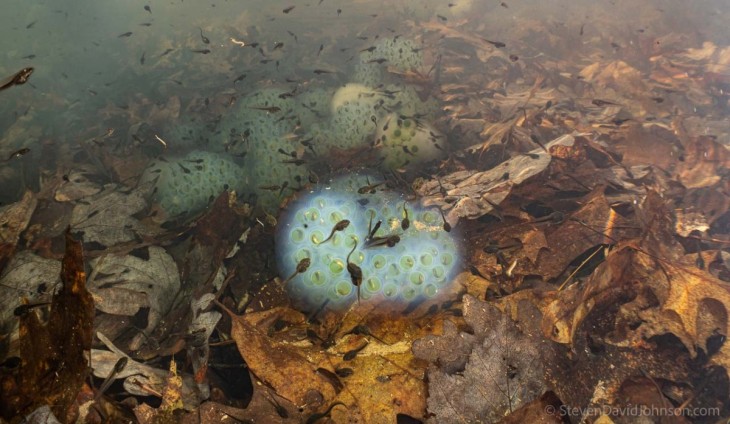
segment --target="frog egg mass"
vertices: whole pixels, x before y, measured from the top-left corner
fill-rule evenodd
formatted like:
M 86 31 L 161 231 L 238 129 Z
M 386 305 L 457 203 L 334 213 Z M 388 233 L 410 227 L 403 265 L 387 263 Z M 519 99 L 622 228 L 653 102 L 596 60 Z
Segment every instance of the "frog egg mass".
M 415 202 L 406 201 L 403 195 L 387 190 L 379 179 L 356 175 L 334 179 L 329 185 L 317 189 L 294 201 L 280 219 L 276 239 L 277 262 L 280 275 L 294 304 L 305 309 L 319 308 L 325 305 L 329 308 L 342 309 L 356 302 L 381 302 L 393 304 L 403 304 L 422 299 L 436 297 L 449 286 L 458 267 L 460 256 L 454 232 L 445 232 L 441 215 L 437 209 L 423 209 Z M 296 268 L 299 264 L 308 262 L 309 266 Z

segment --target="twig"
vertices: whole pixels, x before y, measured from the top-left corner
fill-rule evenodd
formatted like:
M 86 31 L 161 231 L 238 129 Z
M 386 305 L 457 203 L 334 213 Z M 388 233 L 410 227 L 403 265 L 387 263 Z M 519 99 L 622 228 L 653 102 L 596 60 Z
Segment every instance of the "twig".
M 576 273 L 578 273 L 586 263 L 590 261 L 595 255 L 603 249 L 606 248 L 602 245 L 599 245 L 598 249 L 597 249 L 577 267 L 565 280 L 559 287 L 557 290 L 559 293 L 564 287 Z

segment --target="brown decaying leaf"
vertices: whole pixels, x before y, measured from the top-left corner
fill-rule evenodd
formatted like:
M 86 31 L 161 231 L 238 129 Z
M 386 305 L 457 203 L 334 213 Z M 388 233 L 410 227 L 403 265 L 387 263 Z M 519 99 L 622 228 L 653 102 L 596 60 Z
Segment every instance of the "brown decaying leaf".
M 274 397 L 281 406 L 287 405 L 286 411 L 289 416 L 286 418 L 282 417 L 276 410 L 272 400 L 266 396 L 276 396 L 265 393 L 269 393 L 265 388 L 255 387 L 252 400 L 245 409 L 235 407 L 211 401 L 208 401 L 201 404 L 199 410 L 192 412 L 180 419 L 179 423 L 186 424 L 211 423 L 224 422 L 232 418 L 240 422 L 269 423 L 277 423 L 302 422 L 302 416 L 296 410 L 296 406 L 292 404 L 288 404 L 284 399 Z
M 115 379 L 122 379 L 125 391 L 136 396 L 155 396 L 161 398 L 169 372 L 163 369 L 156 368 L 134 360 L 119 349 L 103 334 L 97 332 L 97 337 L 109 350 L 92 349 L 91 353 L 93 372 L 96 377 L 104 379 L 110 373 L 119 359 L 123 356 L 128 358 L 126 367 L 114 376 Z M 208 396 L 207 386 L 202 391 L 196 383 L 192 375 L 182 374 L 182 386 L 181 390 L 183 406 L 186 410 L 192 410 L 198 406 L 202 400 Z
M 69 172 L 55 190 L 54 199 L 59 202 L 68 202 L 77 200 L 94 195 L 102 190 L 102 184 L 92 178 L 93 174 L 93 170 L 78 169 Z M 102 179 L 98 177 L 96 179 Z
M 321 340 L 303 340 L 295 335 L 303 332 L 305 316 L 298 312 L 282 306 L 259 312 L 250 312 L 242 316 L 232 315 L 232 337 L 253 375 L 274 391 L 275 395 L 305 408 L 304 417 L 325 411 L 329 406 L 341 401 L 344 405 L 333 408 L 331 415 L 336 422 L 357 416 L 365 422 L 392 422 L 398 413 L 420 417 L 425 409 L 425 385 L 423 381 L 423 363 L 414 359 L 410 349 L 411 337 L 427 334 L 431 327 L 423 326 L 432 319 L 419 310 L 411 314 L 424 317 L 420 325 L 408 318 L 396 315 L 385 317 L 368 314 L 368 308 L 352 310 L 343 316 L 332 313 L 323 317 L 323 327 L 331 328 L 320 333 L 321 338 L 331 338 L 335 345 L 326 349 L 320 344 Z M 351 375 L 333 380 L 331 376 L 339 368 L 349 368 L 353 370 Z M 366 326 L 371 336 L 351 334 L 356 325 Z M 285 329 L 273 333 L 269 331 L 276 321 L 286 321 Z M 345 355 L 362 347 L 353 358 L 345 360 Z M 435 322 L 432 326 L 439 327 Z
M 724 337 L 729 334 L 728 313 L 730 309 L 730 291 L 726 283 L 682 260 L 676 253 L 682 249 L 673 238 L 671 214 L 658 194 L 651 192 L 642 206 L 646 228 L 643 239 L 620 242 L 588 280 L 567 290 L 545 307 L 542 327 L 545 335 L 558 342 L 575 346 L 586 344 L 584 333 L 596 318 L 596 314 L 603 315 L 607 321 L 603 324 L 613 327 L 601 342 L 618 348 L 634 369 L 641 367 L 648 369 L 665 355 L 677 355 L 657 348 L 651 341 L 653 337 L 671 334 L 679 340 L 687 351 L 686 361 L 697 356 L 700 349 L 709 356 L 709 364 L 719 365 L 725 369 L 730 368 L 730 344 L 724 342 L 717 351 L 709 345 L 712 337 Z M 689 378 L 676 357 L 676 368 L 666 367 L 666 373 L 674 373 L 673 378 Z M 611 377 L 612 385 L 620 384 L 628 374 L 618 372 Z M 639 351 L 636 353 L 622 351 L 628 348 Z M 657 378 L 662 375 L 658 371 L 652 374 Z
M 229 192 L 223 192 L 215 200 L 209 208 L 207 213 L 197 220 L 193 229 L 190 241 L 190 246 L 180 267 L 182 280 L 191 280 L 199 288 L 198 295 L 210 291 L 211 284 L 220 267 L 223 260 L 234 247 L 244 230 L 244 221 L 240 213 L 229 203 Z M 221 232 L 221 228 L 225 228 L 226 232 Z
M 461 218 L 476 218 L 492 211 L 495 204 L 499 204 L 509 193 L 512 187 L 520 184 L 530 178 L 543 172 L 550 163 L 551 157 L 545 150 L 538 148 L 525 155 L 519 155 L 502 163 L 498 166 L 487 171 L 478 172 L 472 171 L 460 171 L 437 180 L 433 179 L 422 184 L 418 189 L 418 193 L 424 197 L 424 205 L 429 206 L 438 205 L 448 210 L 447 219 L 453 227 Z M 573 136 L 567 135 L 556 139 L 546 144 L 547 148 L 559 145 L 572 146 L 575 140 Z M 450 199 L 456 199 L 452 206 L 445 200 Z M 441 186 L 446 190 L 446 197 L 441 194 Z
M 540 275 L 545 282 L 562 275 L 575 258 L 604 244 L 612 244 L 618 240 L 638 235 L 638 224 L 614 212 L 609 205 L 604 186 L 598 186 L 595 190 L 582 197 L 580 209 L 568 212 L 577 205 L 571 202 L 555 205 L 567 209 L 557 211 L 564 214 L 563 219 L 557 222 L 534 222 L 534 218 L 527 216 L 515 222 L 512 216 L 483 229 L 472 238 L 473 244 L 484 247 L 493 243 L 502 247 L 501 252 L 507 262 L 516 264 L 512 273 L 518 280 L 510 284 L 517 286 L 522 275 Z M 476 248 L 473 252 L 472 261 L 481 272 L 493 275 L 502 273 L 502 268 L 497 261 L 497 255 Z M 540 190 L 540 181 L 517 187 L 513 190 L 513 195 L 520 196 L 536 193 Z M 504 214 L 527 215 L 509 208 L 504 210 Z
M 14 255 L 0 281 L 0 304 L 4 305 L 0 312 L 0 329 L 5 338 L 0 345 L 0 357 L 13 356 L 18 354 L 17 338 L 15 333 L 18 327 L 19 321 L 13 312 L 24 301 L 30 303 L 48 301 L 53 290 L 60 282 L 61 260 L 47 259 L 24 250 Z
M 695 140 L 691 140 L 685 151 L 685 160 L 680 163 L 677 170 L 677 176 L 684 186 L 688 188 L 696 188 L 712 186 L 719 182 L 721 178 L 721 171 L 730 168 L 730 153 L 726 147 L 721 145 L 709 137 L 701 137 Z
M 54 415 L 67 422 L 78 413 L 71 408 L 74 400 L 88 374 L 88 365 L 85 354 L 91 347 L 94 306 L 92 298 L 85 286 L 86 282 L 81 243 L 73 239 L 69 229 L 66 233 L 66 253 L 63 260 L 61 273 L 62 287 L 53 297 L 47 325 L 42 324 L 35 311 L 31 311 L 20 318 L 20 350 L 22 362 L 16 375 L 3 373 L 2 380 L 4 391 L 1 405 L 3 417 L 8 418 L 24 415 L 44 404 L 51 405 Z
M 345 388 L 333 402 L 339 401 L 352 406 L 347 409 L 339 407 L 331 413 L 335 422 L 343 422 L 350 416 L 360 415 L 362 422 L 394 422 L 396 414 L 400 413 L 420 418 L 424 414 L 427 391 L 424 381 L 423 363 L 415 360 L 410 348 L 410 340 L 390 346 L 380 344 L 371 338 L 368 347 L 362 351 L 351 361 L 344 362 L 341 355 L 332 360 L 336 367 L 350 367 L 354 369 L 353 375 L 342 380 Z
M 132 216 L 144 209 L 147 205 L 142 193 L 138 191 L 127 193 L 120 191 L 120 187 L 110 187 L 104 191 L 85 199 L 84 203 L 77 203 L 72 213 L 71 225 L 74 232 L 83 233 L 83 243 L 96 243 L 106 247 L 137 239 L 140 234 L 146 233 L 145 228 Z
M 160 412 L 163 414 L 171 414 L 183 407 L 182 392 L 183 380 L 179 375 L 178 377 L 176 361 L 173 358 L 170 362 L 169 372 L 165 387 L 163 391 L 162 403 L 160 407 Z
M 565 424 L 561 412 L 562 403 L 553 392 L 547 392 L 539 398 L 525 404 L 499 421 L 498 424 L 520 424 L 524 423 L 537 424 Z
M 180 418 L 183 412 L 182 409 L 184 405 L 183 398 L 183 378 L 178 375 L 177 370 L 177 365 L 173 357 L 170 362 L 169 370 L 165 379 L 165 383 L 162 395 L 161 404 L 159 408 L 152 410 L 145 403 L 134 410 L 140 422 L 144 423 L 165 424 L 171 424 L 180 422 Z
M 32 215 L 36 208 L 37 202 L 36 196 L 30 191 L 26 191 L 20 201 L 4 207 L 0 208 L 0 272 L 2 272 L 15 251 L 20 235 L 24 231 L 30 220 Z
M 546 383 L 543 379 L 540 339 L 528 336 L 519 331 L 512 320 L 491 304 L 479 301 L 468 295 L 464 299 L 464 315 L 475 336 L 463 370 L 453 368 L 457 363 L 452 359 L 443 366 L 440 361 L 444 354 L 439 347 L 454 339 L 453 332 L 444 334 L 446 340 L 436 342 L 431 338 L 414 343 L 414 352 L 420 358 L 434 358 L 428 372 L 428 422 L 493 422 L 538 397 L 545 391 Z
M 233 250 L 243 231 L 244 221 L 241 217 L 246 213 L 234 207 L 235 197 L 228 192 L 223 192 L 217 198 L 204 214 L 191 224 L 186 234 L 192 234 L 182 243 L 188 245 L 182 257 L 175 256 L 180 273 L 179 281 L 185 281 L 195 288 L 193 292 L 183 291 L 175 291 L 175 307 L 161 317 L 159 323 L 148 336 L 157 343 L 144 343 L 137 352 L 140 357 L 148 359 L 158 356 L 171 355 L 186 347 L 190 348 L 188 336 L 195 324 L 189 325 L 195 318 L 191 308 L 181 307 L 187 304 L 194 305 L 198 300 L 211 295 L 211 292 L 219 290 L 224 279 L 223 261 Z M 226 279 L 238 277 L 238 273 L 249 275 L 231 263 Z M 196 372 L 196 378 L 200 380 L 204 377 L 205 367 L 201 366 Z M 196 350 L 195 355 L 204 354 L 205 347 L 200 351 Z M 200 358 L 196 358 L 192 361 L 201 364 Z M 239 249 L 240 252 L 248 253 L 248 249 Z M 220 233 L 222 228 L 226 229 L 225 234 Z M 182 236 L 177 233 L 170 233 L 174 236 Z M 244 258 L 243 263 L 250 265 Z
M 415 355 L 420 358 L 428 361 L 432 363 L 437 363 L 442 371 L 448 374 L 452 374 L 457 372 L 463 370 L 474 345 L 474 335 L 458 331 L 456 326 L 451 320 L 445 319 L 443 326 L 443 335 L 429 335 L 425 337 L 414 341 L 412 348 Z
M 148 258 L 142 258 L 132 255 L 104 255 L 91 261 L 93 272 L 90 282 L 90 289 L 96 298 L 99 309 L 104 312 L 120 315 L 134 315 L 141 307 L 149 307 L 147 327 L 130 342 L 130 349 L 136 350 L 147 341 L 147 337 L 155 328 L 164 316 L 168 314 L 174 303 L 180 289 L 180 280 L 175 263 L 172 258 L 162 247 L 150 246 L 144 250 Z
M 632 92 L 646 92 L 647 90 L 643 77 L 640 71 L 625 62 L 620 60 L 616 60 L 608 63 L 602 62 L 595 62 L 587 66 L 580 71 L 580 76 L 586 80 L 594 83 L 599 86 L 612 88 L 623 91 Z
M 688 190 L 683 197 L 677 206 L 678 212 L 677 230 L 679 235 L 686 236 L 687 230 L 694 228 L 704 232 L 703 228 L 707 223 L 711 226 L 716 224 L 730 208 L 730 179 L 724 179 L 719 185 Z
M 215 297 L 211 292 L 191 301 L 192 321 L 188 327 L 188 334 L 190 341 L 186 343 L 187 350 L 195 375 L 196 382 L 204 385 L 207 371 L 210 349 L 208 341 L 216 326 L 222 316 L 220 312 L 216 311 L 203 312 L 209 307 Z
M 240 316 L 236 315 L 223 305 L 218 305 L 230 316 L 232 325 L 231 336 L 235 340 L 239 351 L 252 373 L 275 390 L 279 395 L 298 405 L 302 405 L 307 409 L 312 407 L 306 403 L 307 394 L 311 389 L 318 392 L 326 399 L 333 399 L 336 394 L 334 389 L 328 381 L 315 372 L 319 363 L 324 362 L 323 352 L 316 349 L 303 349 L 289 344 L 277 343 L 268 337 L 266 328 L 261 329 L 257 326 L 262 322 L 282 312 L 281 308 Z M 302 314 L 301 321 L 305 319 Z

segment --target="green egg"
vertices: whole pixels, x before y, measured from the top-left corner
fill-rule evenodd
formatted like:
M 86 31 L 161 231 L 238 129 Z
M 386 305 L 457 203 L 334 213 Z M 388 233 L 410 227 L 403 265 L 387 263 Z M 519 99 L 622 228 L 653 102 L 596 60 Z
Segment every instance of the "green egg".
M 413 257 L 411 256 L 406 255 L 406 256 L 401 257 L 400 262 L 399 260 L 400 266 L 403 270 L 407 270 L 411 269 L 415 265 L 415 261 Z
M 304 212 L 304 216 L 305 220 L 313 222 L 318 220 L 320 215 L 320 213 L 318 209 L 315 208 L 311 208 Z
M 393 134 L 396 138 L 401 136 L 402 133 L 400 129 L 396 129 Z
M 352 255 L 350 261 L 358 265 L 360 265 L 364 262 L 365 258 L 365 256 L 363 252 L 355 251 Z
M 342 273 L 342 272 L 345 268 L 345 266 L 344 262 L 340 259 L 334 259 L 330 262 L 329 267 L 331 273 L 336 275 Z
M 305 249 L 299 249 L 295 254 L 295 255 L 294 259 L 296 263 L 298 263 L 302 260 L 306 258 L 311 258 L 311 253 L 309 250 Z
M 403 298 L 406 300 L 411 300 L 416 297 L 417 293 L 416 289 L 412 287 L 407 287 L 403 289 L 402 294 Z
M 351 282 L 342 280 L 338 282 L 335 286 L 335 290 L 337 294 L 341 297 L 343 297 L 347 296 L 352 292 L 353 288 L 353 286 Z
M 372 260 L 373 267 L 376 269 L 382 269 L 385 267 L 387 263 L 387 259 L 383 255 L 377 254 L 379 255 L 374 256 Z
M 310 281 L 316 286 L 320 286 L 324 285 L 327 280 L 325 275 L 322 271 L 317 270 L 311 273 Z
M 334 211 L 330 213 L 329 219 L 332 224 L 336 224 L 344 219 L 344 217 L 342 213 L 338 211 Z
M 400 274 L 400 270 L 399 270 L 397 265 L 393 263 L 394 264 L 390 264 L 387 271 L 387 275 L 391 277 L 396 277 Z
M 342 235 L 338 232 L 332 235 L 331 242 L 334 246 L 339 246 L 343 241 L 344 236 Z
M 305 234 L 303 230 L 299 229 L 294 229 L 291 233 L 290 237 L 292 241 L 298 243 L 303 241 L 305 236 Z
M 304 275 L 301 279 L 299 275 L 296 275 L 288 284 L 287 289 L 288 289 L 292 286 L 296 285 L 299 289 L 301 286 L 305 286 L 308 290 L 316 286 L 313 282 L 311 278 L 311 276 Z
M 414 272 L 410 274 L 409 279 L 412 284 L 416 285 L 420 285 L 424 283 L 425 281 L 425 277 L 423 273 L 419 272 Z
M 321 263 L 328 267 L 333 260 L 334 259 L 335 259 L 331 253 L 326 253 L 322 258 Z
M 383 290 L 383 294 L 387 297 L 392 297 L 396 296 L 398 292 L 398 288 L 395 284 L 389 283 L 384 286 Z
M 322 209 L 326 207 L 327 205 L 327 200 L 323 198 L 320 197 L 315 200 L 315 203 L 319 209 Z
M 344 246 L 345 245 L 348 249 L 352 249 L 352 247 L 359 243 L 359 239 L 360 238 L 355 235 L 348 234 L 345 238 Z
M 341 297 L 335 289 L 331 289 L 326 291 L 327 297 L 330 301 L 335 302 L 341 301 Z M 319 301 L 315 302 L 320 304 L 324 301 Z
M 439 266 L 433 268 L 432 273 L 435 278 L 440 281 L 444 279 L 445 275 L 445 271 L 443 267 Z
M 420 261 L 422 265 L 427 266 L 431 266 L 431 265 L 433 262 L 433 257 L 432 255 L 428 253 L 425 253 L 420 256 Z
M 364 282 L 364 286 L 367 292 L 375 293 L 379 291 L 382 286 L 382 284 L 379 278 L 375 277 L 370 277 Z
M 340 207 L 340 213 L 344 216 L 350 216 L 355 208 L 355 206 L 353 202 L 347 202 Z
M 325 238 L 324 234 L 320 231 L 313 231 L 310 238 L 312 243 L 316 245 L 322 243 L 325 239 Z
M 436 214 L 435 214 L 431 212 L 424 212 L 422 216 L 422 221 L 426 222 L 428 224 L 433 224 L 436 219 Z
M 449 253 L 443 253 L 445 254 L 441 255 L 441 263 L 446 266 L 448 266 L 452 264 L 454 259 L 453 257 L 454 256 Z
M 403 125 L 405 128 L 409 128 L 411 126 L 411 122 L 410 120 L 406 120 L 403 124 Z
M 410 149 L 413 153 L 417 153 L 419 151 L 419 147 L 416 145 L 414 145 L 410 147 Z
M 427 297 L 431 297 L 435 296 L 438 292 L 438 291 L 437 287 L 431 284 L 425 286 L 423 292 Z

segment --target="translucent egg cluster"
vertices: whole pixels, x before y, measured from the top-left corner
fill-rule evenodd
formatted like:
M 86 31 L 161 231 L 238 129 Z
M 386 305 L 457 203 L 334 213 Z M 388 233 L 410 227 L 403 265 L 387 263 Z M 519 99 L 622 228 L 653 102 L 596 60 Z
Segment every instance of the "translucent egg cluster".
M 286 288 L 295 303 L 304 308 L 344 308 L 355 302 L 381 301 L 388 303 L 406 303 L 424 298 L 432 298 L 443 292 L 451 281 L 459 262 L 459 252 L 454 233 L 444 231 L 442 216 L 437 209 L 423 209 L 414 202 L 405 201 L 403 196 L 387 189 L 375 179 L 359 175 L 336 179 L 328 185 L 310 193 L 288 206 L 288 212 L 281 217 L 276 239 L 277 259 L 281 278 L 286 281 Z M 355 281 L 348 267 L 348 262 L 357 266 L 362 272 L 361 281 Z M 309 265 L 305 272 L 297 272 L 297 265 L 309 258 Z M 333 231 L 336 225 L 344 220 L 350 221 L 344 230 Z M 379 221 L 379 229 L 370 234 Z
M 159 204 L 171 217 L 196 213 L 202 210 L 221 193 L 226 190 L 240 190 L 243 186 L 245 175 L 244 170 L 226 155 L 200 151 L 194 151 L 182 157 L 153 161 L 144 172 L 140 184 L 154 184 L 153 200 Z

